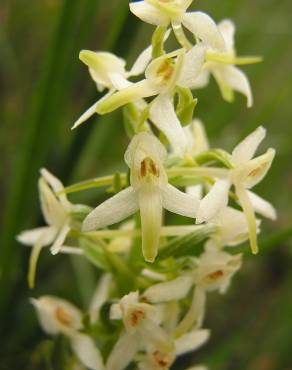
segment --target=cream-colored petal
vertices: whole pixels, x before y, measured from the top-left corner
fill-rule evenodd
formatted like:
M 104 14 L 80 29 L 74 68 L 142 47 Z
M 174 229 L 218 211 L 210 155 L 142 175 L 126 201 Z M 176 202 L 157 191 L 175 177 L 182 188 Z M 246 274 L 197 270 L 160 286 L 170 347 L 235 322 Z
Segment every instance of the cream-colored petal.
M 234 90 L 239 92 L 246 96 L 247 100 L 247 107 L 251 107 L 253 104 L 253 97 L 249 81 L 246 75 L 241 70 L 234 66 L 228 65 L 227 66 L 221 67 L 221 73 L 222 77 L 228 86 Z
M 130 6 L 130 11 L 139 18 L 144 21 L 153 25 L 160 26 L 166 26 L 170 23 L 170 18 L 166 15 L 164 14 L 155 7 L 150 4 L 149 4 L 144 1 L 141 1 L 137 2 L 131 2 L 129 6 Z
M 223 37 L 218 29 L 217 25 L 210 16 L 205 13 L 201 12 L 189 12 L 184 14 L 182 18 L 182 22 L 184 26 L 198 38 L 203 41 L 206 46 L 210 46 L 216 49 L 225 49 L 225 43 Z
M 157 255 L 160 237 L 160 232 L 162 224 L 162 201 L 160 192 L 159 188 L 150 184 L 142 186 L 139 190 L 139 203 L 141 220 L 142 234 L 142 248 L 144 259 L 148 262 L 154 262 Z
M 186 297 L 193 283 L 192 277 L 188 276 L 182 276 L 173 280 L 153 285 L 144 292 L 143 296 L 148 302 L 153 303 L 159 303 L 163 302 L 176 301 Z
M 235 170 L 233 170 L 234 174 L 232 175 L 234 184 L 242 184 L 246 188 L 250 189 L 261 181 L 265 177 L 271 166 L 275 155 L 275 149 L 269 148 L 266 153 L 251 160 L 242 165 L 238 166 Z
M 186 53 L 184 59 L 182 68 L 177 84 L 180 86 L 188 88 L 194 88 L 196 85 L 197 79 L 202 69 L 205 58 L 205 47 L 201 45 L 196 45 L 190 50 Z
M 54 226 L 58 228 L 64 223 L 67 218 L 67 214 L 62 205 L 58 200 L 52 190 L 42 176 L 38 181 L 40 202 L 43 215 L 48 225 Z
M 266 130 L 264 127 L 260 126 L 254 131 L 249 135 L 235 147 L 232 153 L 232 160 L 235 164 L 239 164 L 245 162 L 249 160 L 253 157 L 262 141 L 263 141 L 266 135 Z
M 197 287 L 193 291 L 193 296 L 191 305 L 183 318 L 179 323 L 176 328 L 175 333 L 175 337 L 180 337 L 191 330 L 193 328 L 199 329 L 202 325 L 204 318 L 205 314 L 206 300 L 206 294 L 204 290 Z
M 79 59 L 85 64 L 89 67 L 89 71 L 93 79 L 97 84 L 108 88 L 112 88 L 111 82 L 109 78 L 109 74 L 112 73 L 121 74 L 119 75 L 125 76 L 125 60 L 122 59 L 111 53 L 107 52 L 96 52 L 88 50 L 82 50 L 79 55 Z
M 172 100 L 169 95 L 165 94 L 161 94 L 155 99 L 151 105 L 150 112 L 150 118 L 157 127 L 162 131 L 169 141 L 172 147 L 174 152 L 178 155 L 183 155 L 186 150 L 187 146 L 187 141 L 185 135 L 185 133 L 175 112 Z
M 136 193 L 132 187 L 128 187 L 115 195 L 101 204 L 92 211 L 85 219 L 82 226 L 82 229 L 84 232 L 91 231 L 105 227 L 119 222 L 133 214 L 138 210 L 138 198 Z
M 146 80 L 142 80 L 142 81 L 135 83 L 130 86 L 119 91 L 99 101 L 96 106 L 96 112 L 100 114 L 104 114 L 109 113 L 129 103 L 134 102 L 142 98 L 149 97 L 153 96 L 159 93 L 159 90 L 153 86 Z
M 227 206 L 228 202 L 228 193 L 230 186 L 229 181 L 225 180 L 218 180 L 211 189 L 205 197 L 200 201 L 199 206 L 197 213 L 197 218 L 195 222 L 200 223 L 208 221 L 215 217 L 218 212 L 223 208 Z
M 61 192 L 64 188 L 64 187 L 61 181 L 46 169 L 44 168 L 43 167 L 40 171 L 41 175 L 51 187 L 55 193 Z M 58 195 L 58 197 L 61 203 L 65 209 L 69 211 L 71 209 L 71 205 L 67 198 L 66 194 L 60 194 L 62 195 Z
M 194 89 L 198 89 L 206 87 L 209 83 L 210 79 L 210 73 L 208 70 L 202 69 L 198 75 L 192 87 Z
M 253 254 L 257 254 L 258 252 L 257 235 L 257 225 L 255 215 L 251 201 L 247 192 L 242 186 L 239 185 L 235 187 L 236 191 L 236 195 L 238 196 L 239 202 L 245 214 L 247 221 L 248 225 L 249 233 L 250 246 Z
M 124 370 L 127 366 L 133 359 L 140 346 L 140 337 L 135 334 L 128 334 L 124 333 L 119 339 L 116 343 L 109 356 L 106 365 L 106 370 Z
M 48 226 L 50 227 L 42 227 L 30 230 L 27 230 L 23 231 L 16 237 L 19 242 L 25 245 L 31 246 L 35 245 L 40 238 L 42 238 L 42 246 L 46 246 L 52 243 L 56 236 L 57 230 L 56 228 L 52 227 Z
M 102 275 L 99 281 L 90 304 L 90 308 L 89 309 L 91 322 L 92 324 L 97 322 L 99 318 L 100 309 L 107 300 L 109 296 L 110 291 L 110 287 L 112 280 L 112 275 L 108 273 Z
M 196 213 L 199 205 L 199 199 L 192 195 L 183 192 L 179 190 L 173 186 L 168 184 L 161 189 L 163 207 L 169 211 L 183 216 L 194 218 L 196 217 Z
M 92 116 L 96 113 L 96 109 L 97 105 L 98 102 L 96 102 L 82 114 L 74 124 L 71 129 L 73 129 L 72 130 L 76 128 L 86 121 Z
M 235 29 L 235 25 L 233 21 L 229 19 L 225 19 L 218 24 L 218 28 L 224 39 L 226 47 L 226 51 L 230 53 L 233 53 L 234 51 L 234 41 Z
M 150 46 L 143 50 L 142 52 L 138 57 L 128 74 L 130 76 L 137 76 L 143 73 L 144 73 L 145 70 L 147 66 L 150 62 L 152 57 L 152 46 Z
M 70 337 L 72 349 L 83 365 L 85 365 L 88 369 L 97 370 L 103 370 L 104 368 L 103 360 L 99 350 L 90 336 L 76 332 Z
M 210 331 L 206 329 L 201 329 L 203 330 L 195 330 L 185 334 L 181 337 L 175 341 L 176 355 L 179 356 L 186 353 L 195 351 L 195 350 L 199 348 L 204 344 L 206 343 L 210 336 Z
M 61 229 L 51 248 L 51 253 L 54 255 L 58 253 L 59 253 L 60 249 L 64 242 L 70 230 L 70 226 L 67 224 L 65 224 Z
M 263 216 L 272 220 L 276 220 L 277 218 L 277 212 L 273 205 L 272 204 L 251 191 L 247 191 L 249 197 L 252 205 L 256 213 L 257 213 Z

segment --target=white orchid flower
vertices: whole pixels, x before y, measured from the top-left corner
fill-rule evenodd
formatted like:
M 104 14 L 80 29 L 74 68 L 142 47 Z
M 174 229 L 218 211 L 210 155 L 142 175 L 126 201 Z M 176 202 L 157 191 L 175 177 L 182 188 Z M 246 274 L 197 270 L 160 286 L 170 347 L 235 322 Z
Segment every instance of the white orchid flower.
M 166 27 L 171 24 L 178 41 L 185 47 L 189 47 L 190 43 L 187 41 L 182 28 L 182 25 L 190 31 L 194 35 L 197 40 L 200 40 L 207 44 L 219 49 L 224 47 L 224 40 L 214 21 L 205 13 L 201 12 L 186 12 L 193 0 L 143 0 L 145 1 L 134 2 L 130 3 L 130 10 L 139 18 L 144 21 L 153 25 Z
M 205 87 L 209 82 L 211 73 L 213 75 L 219 87 L 223 97 L 226 101 L 231 102 L 234 100 L 234 90 L 246 96 L 247 100 L 247 106 L 250 107 L 253 105 L 253 97 L 249 81 L 245 73 L 234 65 L 250 64 L 259 62 L 262 59 L 258 57 L 237 57 L 234 45 L 235 24 L 230 20 L 224 20 L 218 24 L 218 28 L 224 39 L 225 43 L 225 47 L 217 49 L 207 46 L 206 55 L 206 62 L 199 76 L 198 77 L 194 87 L 199 88 Z
M 88 50 L 82 50 L 79 55 L 81 61 L 88 66 L 90 75 L 95 82 L 99 91 L 103 91 L 105 88 L 109 90 L 105 96 L 97 102 L 92 105 L 73 125 L 72 129 L 76 128 L 96 113 L 97 104 L 110 96 L 116 91 L 131 86 L 132 82 L 128 78 L 137 76 L 143 73 L 151 60 L 152 54 L 152 46 L 149 46 L 140 54 L 130 70 L 131 71 L 126 71 L 126 61 L 112 53 L 106 52 L 95 52 Z
M 135 136 L 132 140 L 125 154 L 125 160 L 131 171 L 131 186 L 123 190 L 94 209 L 85 219 L 83 223 L 83 231 L 91 231 L 97 229 L 102 228 L 120 221 L 140 210 L 142 230 L 142 249 L 145 260 L 149 262 L 153 262 L 157 254 L 162 222 L 162 210 L 164 208 L 171 212 L 185 216 L 194 218 L 197 206 L 197 199 L 193 196 L 186 194 L 169 184 L 163 164 L 166 154 L 165 148 L 156 137 L 148 133 L 144 132 Z
M 207 243 L 213 243 L 218 246 L 235 246 L 240 244 L 249 239 L 249 232 L 248 225 L 245 213 L 230 207 L 226 207 L 219 211 L 219 213 L 209 222 L 218 226 L 217 231 L 210 239 Z M 257 233 L 259 232 L 260 220 L 257 220 Z
M 140 301 L 138 292 L 132 292 L 122 298 L 119 303 L 112 305 L 110 314 L 111 318 L 117 320 L 122 319 L 124 324 L 125 330 L 121 335 L 108 358 L 106 365 L 106 370 L 122 370 L 131 362 L 138 351 L 154 346 L 164 353 L 172 353 L 174 345 L 166 332 L 160 327 L 160 317 L 159 313 L 155 307 L 149 304 Z
M 196 286 L 206 291 L 211 291 L 218 290 L 222 294 L 226 292 L 230 284 L 232 278 L 235 273 L 240 269 L 242 261 L 242 254 L 232 255 L 225 252 L 218 250 L 218 248 L 211 246 L 205 246 L 205 252 L 198 258 L 196 260 L 197 267 L 194 272 L 194 278 Z
M 160 351 L 154 347 L 146 353 L 138 363 L 138 368 L 141 370 L 169 370 L 174 361 L 178 357 L 197 350 L 206 343 L 210 336 L 210 331 L 205 329 L 200 330 L 195 330 L 191 331 L 177 339 L 174 342 L 175 347 L 173 352 L 167 352 L 165 353 Z
M 64 188 L 61 182 L 46 169 L 41 169 L 41 176 L 38 182 L 40 202 L 43 216 L 48 226 L 38 228 L 21 232 L 17 237 L 17 240 L 23 244 L 33 246 L 30 262 L 29 284 L 32 288 L 34 284 L 35 270 L 37 261 L 42 247 L 50 245 L 52 254 L 57 254 L 61 249 L 66 237 L 70 230 L 70 221 L 71 223 L 70 212 L 76 207 L 69 202 L 65 194 L 58 195 L 56 194 L 64 189 Z
M 230 187 L 234 185 L 236 195 L 246 217 L 248 225 L 251 248 L 253 253 L 258 253 L 257 238 L 257 224 L 255 216 L 255 212 L 262 214 L 263 216 L 274 220 L 276 217 L 276 211 L 272 205 L 258 196 L 248 190 L 261 181 L 267 173 L 272 163 L 275 154 L 275 150 L 270 148 L 263 155 L 253 158 L 256 151 L 266 134 L 266 130 L 262 127 L 258 127 L 255 131 L 248 136 L 239 144 L 235 147 L 232 153 L 231 160 L 233 167 L 230 171 L 229 178 L 217 181 L 206 196 L 201 200 L 197 215 L 197 223 L 209 221 L 216 216 L 221 209 L 226 207 L 228 203 L 228 195 Z
M 185 134 L 178 118 L 175 112 L 173 101 L 173 95 L 175 86 L 187 88 L 192 87 L 199 73 L 204 62 L 204 55 L 205 51 L 204 47 L 197 45 L 187 52 L 183 49 L 164 55 L 153 60 L 146 69 L 145 74 L 146 78 L 107 97 L 98 102 L 96 106 L 96 112 L 100 114 L 108 113 L 128 103 L 135 102 L 143 98 L 157 96 L 150 104 L 149 117 L 152 121 L 165 135 L 176 152 L 181 156 L 185 152 L 187 144 Z
M 70 341 L 72 349 L 81 363 L 88 368 L 94 370 L 103 370 L 104 368 L 103 360 L 99 350 L 96 346 L 91 337 L 79 331 L 83 329 L 82 318 L 82 312 L 70 303 L 62 299 L 52 296 L 43 296 L 38 299 L 30 299 L 35 308 L 41 325 L 43 329 L 47 334 L 52 335 L 62 334 L 67 337 Z

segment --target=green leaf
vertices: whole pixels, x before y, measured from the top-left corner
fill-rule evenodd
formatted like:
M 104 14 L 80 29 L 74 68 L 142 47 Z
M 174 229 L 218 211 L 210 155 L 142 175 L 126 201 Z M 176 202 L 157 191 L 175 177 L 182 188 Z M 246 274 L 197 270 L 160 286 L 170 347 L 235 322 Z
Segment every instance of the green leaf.
M 201 243 L 205 241 L 211 235 L 216 232 L 217 229 L 216 226 L 210 225 L 205 225 L 207 226 L 202 226 L 202 228 L 196 231 L 181 237 L 175 238 L 161 248 L 158 255 L 157 260 L 158 262 L 171 257 L 178 257 L 190 255 L 199 255 L 202 251 L 202 247 Z

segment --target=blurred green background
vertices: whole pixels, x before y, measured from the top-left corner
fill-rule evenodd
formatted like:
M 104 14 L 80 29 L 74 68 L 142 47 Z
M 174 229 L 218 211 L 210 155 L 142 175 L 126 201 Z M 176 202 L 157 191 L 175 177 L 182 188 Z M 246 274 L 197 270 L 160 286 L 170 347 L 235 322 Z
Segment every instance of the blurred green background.
M 0 265 L 0 369 L 17 370 L 49 369 L 42 358 L 47 344 L 47 338 L 40 330 L 28 297 L 55 293 L 85 308 L 96 282 L 96 272 L 82 260 L 62 256 L 52 257 L 47 250 L 41 256 L 36 290 L 29 292 L 26 282 L 27 265 L 29 250 L 15 242 L 15 236 L 20 230 L 41 224 L 37 193 L 37 180 L 39 168 L 45 166 L 62 179 L 65 184 L 108 173 L 123 166 L 122 157 L 128 142 L 123 132 L 121 112 L 100 118 L 96 116 L 75 132 L 70 131 L 73 122 L 98 96 L 85 68 L 77 59 L 80 48 L 111 50 L 132 62 L 142 47 L 146 46 L 153 27 L 142 24 L 128 12 L 128 0 L 1 0 L 0 11 L 0 152 L 1 156 Z M 247 111 L 243 97 L 237 95 L 235 103 L 231 105 L 222 101 L 217 87 L 213 81 L 207 89 L 198 92 L 199 104 L 196 113 L 205 123 L 213 147 L 221 146 L 229 150 L 248 133 L 259 125 L 264 125 L 268 130 L 268 137 L 262 149 L 271 145 L 277 149 L 277 157 L 269 174 L 256 190 L 275 204 L 279 212 L 278 222 L 264 222 L 260 245 L 264 245 L 264 252 L 255 257 L 246 254 L 244 266 L 234 280 L 231 288 L 225 296 L 211 294 L 208 303 L 208 312 L 205 326 L 212 329 L 212 336 L 208 345 L 192 357 L 192 361 L 205 363 L 215 370 L 292 370 L 292 326 L 292 198 L 292 114 L 292 0 L 197 0 L 192 7 L 208 12 L 216 21 L 231 17 L 237 24 L 236 42 L 239 55 L 263 55 L 264 63 L 244 68 L 251 80 L 255 99 L 255 106 Z M 101 194 L 95 191 L 87 191 L 72 199 L 95 204 Z M 184 369 L 183 363 L 191 364 L 191 357 L 177 363 L 176 369 Z

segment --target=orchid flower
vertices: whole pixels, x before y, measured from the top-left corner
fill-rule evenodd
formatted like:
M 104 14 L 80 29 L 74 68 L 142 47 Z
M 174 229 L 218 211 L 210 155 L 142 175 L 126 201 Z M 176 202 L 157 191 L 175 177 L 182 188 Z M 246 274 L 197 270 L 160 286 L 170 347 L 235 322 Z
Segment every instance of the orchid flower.
M 146 303 L 140 302 L 138 292 L 132 292 L 122 298 L 119 303 L 112 305 L 110 313 L 111 318 L 117 320 L 122 319 L 124 324 L 125 330 L 121 335 L 108 358 L 106 365 L 106 370 L 122 370 L 131 362 L 138 351 L 154 346 L 164 353 L 171 353 L 173 350 L 173 344 L 166 332 L 160 327 L 160 317 L 159 313 L 155 307 Z
M 171 24 L 176 37 L 180 44 L 184 47 L 189 48 L 191 45 L 185 37 L 182 25 L 188 29 L 194 36 L 198 40 L 200 40 L 207 44 L 219 49 L 224 47 L 224 41 L 222 36 L 217 28 L 215 23 L 206 13 L 200 12 L 186 12 L 193 0 L 143 0 L 145 1 L 134 2 L 130 3 L 130 10 L 139 18 L 144 21 L 153 25 L 166 27 Z
M 56 195 L 64 189 L 62 184 L 58 179 L 45 169 L 42 169 L 38 185 L 41 207 L 43 216 L 48 226 L 38 228 L 21 232 L 17 237 L 17 240 L 23 244 L 33 246 L 30 261 L 29 284 L 33 288 L 36 265 L 42 247 L 50 245 L 52 254 L 56 254 L 60 251 L 68 233 L 69 233 L 71 221 L 70 212 L 74 210 L 74 207 L 79 207 L 71 204 L 68 200 L 65 194 Z
M 234 149 L 231 156 L 231 162 L 233 166 L 227 179 L 217 181 L 206 196 L 201 200 L 197 215 L 197 223 L 209 221 L 216 216 L 221 209 L 226 207 L 228 203 L 228 195 L 230 187 L 234 185 L 236 195 L 246 217 L 248 225 L 251 248 L 253 253 L 258 253 L 257 239 L 256 235 L 257 231 L 257 225 L 255 216 L 255 212 L 259 213 L 271 219 L 276 219 L 276 212 L 273 206 L 265 200 L 254 194 L 249 190 L 263 179 L 267 173 L 272 163 L 275 154 L 275 150 L 270 148 L 263 155 L 253 158 L 256 151 L 266 134 L 266 130 L 262 127 L 258 127 L 255 131 L 248 136 L 239 144 Z
M 73 125 L 72 129 L 74 129 L 91 117 L 96 111 L 97 104 L 113 94 L 116 91 L 130 86 L 133 84 L 128 79 L 142 74 L 151 60 L 152 54 L 152 46 L 149 46 L 140 54 L 130 70 L 129 72 L 125 69 L 126 61 L 112 53 L 106 52 L 95 52 L 88 50 L 82 50 L 79 55 L 81 61 L 88 66 L 90 75 L 95 82 L 99 91 L 103 91 L 105 88 L 109 90 L 107 94 L 100 100 L 92 105 Z
M 98 102 L 96 106 L 96 112 L 100 114 L 108 113 L 126 104 L 137 101 L 142 98 L 157 96 L 150 104 L 149 117 L 152 121 L 165 135 L 174 149 L 181 155 L 185 152 L 187 144 L 185 134 L 175 111 L 173 103 L 173 95 L 175 86 L 186 88 L 192 87 L 199 73 L 204 62 L 204 55 L 205 51 L 204 47 L 197 45 L 187 52 L 181 49 L 154 59 L 147 67 L 145 73 L 146 78 L 107 97 Z
M 82 312 L 70 303 L 62 299 L 52 296 L 43 296 L 38 299 L 30 299 L 35 308 L 41 325 L 44 331 L 50 335 L 62 334 L 68 338 L 71 344 L 72 350 L 83 365 L 92 370 L 103 370 L 104 366 L 102 358 L 99 350 L 96 346 L 91 337 L 81 332 L 83 328 L 82 319 Z
M 237 64 L 250 64 L 259 62 L 262 59 L 258 57 L 237 57 L 234 45 L 234 40 L 235 28 L 234 23 L 230 20 L 224 20 L 218 24 L 218 29 L 224 38 L 225 44 L 224 48 L 215 49 L 206 45 L 206 62 L 195 84 L 194 88 L 200 88 L 204 87 L 209 83 L 210 75 L 213 75 L 221 91 L 224 100 L 231 102 L 234 100 L 234 91 L 238 91 L 247 97 L 247 106 L 250 107 L 253 105 L 253 97 L 249 81 L 245 74 L 240 69 L 234 66 Z
M 164 147 L 156 137 L 148 133 L 144 132 L 135 136 L 132 140 L 125 154 L 125 160 L 131 171 L 130 186 L 104 202 L 91 212 L 85 219 L 83 223 L 83 231 L 90 231 L 108 226 L 116 223 L 124 219 L 140 210 L 142 229 L 142 249 L 145 260 L 152 263 L 157 255 L 162 221 L 162 210 L 164 208 L 171 212 L 185 216 L 194 218 L 197 206 L 197 199 L 193 196 L 187 194 L 177 189 L 168 183 L 167 175 L 163 166 L 163 161 L 167 155 Z

